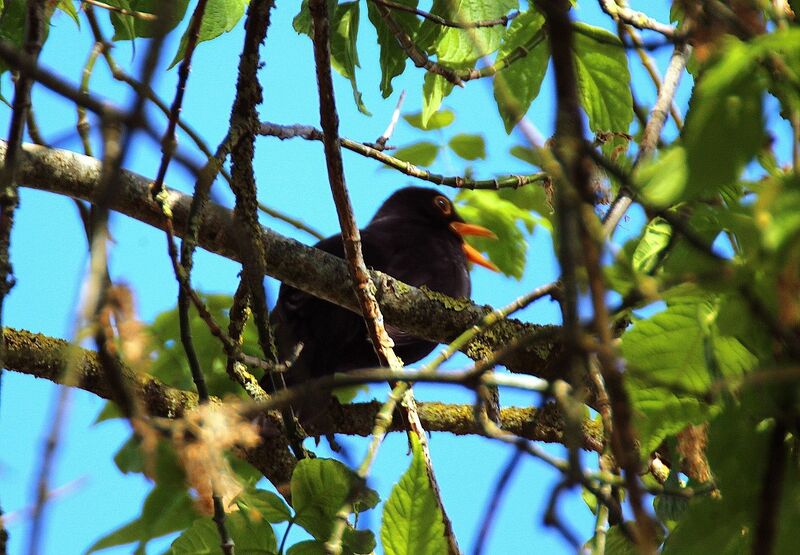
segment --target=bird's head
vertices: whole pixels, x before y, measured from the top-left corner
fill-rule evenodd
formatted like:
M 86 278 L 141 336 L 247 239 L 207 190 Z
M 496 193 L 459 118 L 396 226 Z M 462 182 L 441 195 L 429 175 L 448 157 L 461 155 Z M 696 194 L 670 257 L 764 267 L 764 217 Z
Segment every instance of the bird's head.
M 388 198 L 379 209 L 370 223 L 385 222 L 393 220 L 409 222 L 414 221 L 422 223 L 429 227 L 437 228 L 451 232 L 459 238 L 466 258 L 470 261 L 494 271 L 499 271 L 497 267 L 474 248 L 464 241 L 465 236 L 474 236 L 496 238 L 495 234 L 487 228 L 478 225 L 465 222 L 456 210 L 451 200 L 437 191 L 432 189 L 416 187 L 407 187 L 397 191 Z

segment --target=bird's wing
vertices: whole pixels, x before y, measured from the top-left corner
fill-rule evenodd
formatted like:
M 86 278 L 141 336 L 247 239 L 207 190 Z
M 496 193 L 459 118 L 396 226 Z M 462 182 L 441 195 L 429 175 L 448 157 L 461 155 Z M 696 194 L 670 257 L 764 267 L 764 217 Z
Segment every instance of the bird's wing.
M 374 365 L 370 359 L 362 362 L 364 350 L 369 355 L 371 351 L 362 347 L 362 342 L 370 349 L 362 319 L 354 313 L 290 286 L 283 284 L 271 316 L 280 358 L 285 360 L 291 357 L 300 341 L 304 345 L 295 364 L 295 370 L 286 377 L 295 382 L 311 377 L 328 374 L 340 370 L 339 365 L 346 359 L 352 359 L 363 367 Z M 320 241 L 314 247 L 339 257 L 344 255 L 341 237 L 337 235 Z

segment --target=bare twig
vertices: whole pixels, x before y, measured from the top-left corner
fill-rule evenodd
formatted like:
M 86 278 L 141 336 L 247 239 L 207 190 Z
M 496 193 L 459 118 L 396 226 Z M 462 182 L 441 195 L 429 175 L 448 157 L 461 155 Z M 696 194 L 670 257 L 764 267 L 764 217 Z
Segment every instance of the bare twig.
M 660 95 L 662 83 L 654 61 L 650 55 L 644 50 L 642 40 L 638 33 L 629 26 L 620 23 L 620 31 L 629 37 L 634 46 L 642 64 L 648 74 L 655 85 L 657 94 Z M 670 113 L 678 130 L 682 130 L 683 121 L 676 103 L 672 100 L 670 104 Z
M 340 137 L 339 142 L 342 147 L 365 156 L 379 161 L 407 175 L 421 179 L 432 183 L 456 188 L 497 190 L 505 188 L 518 188 L 528 184 L 538 183 L 543 185 L 549 183 L 550 179 L 546 173 L 539 173 L 531 175 L 513 175 L 487 180 L 475 180 L 458 176 L 446 176 L 435 174 L 398 159 L 368 145 Z M 298 137 L 308 140 L 323 141 L 325 133 L 313 127 L 299 125 L 285 126 L 268 122 L 262 122 L 259 133 L 263 135 L 274 136 L 282 140 Z
M 79 0 L 83 3 L 95 6 L 102 9 L 118 13 L 124 16 L 129 16 L 144 21 L 153 21 L 159 18 L 155 13 L 142 12 L 133 10 L 129 10 L 122 7 L 115 6 L 96 0 Z
M 310 226 L 304 222 L 298 219 L 288 215 L 280 211 L 274 209 L 260 202 L 258 204 L 258 209 L 270 216 L 274 218 L 282 221 L 310 235 L 319 240 L 325 239 L 325 235 Z
M 55 454 L 61 435 L 62 427 L 66 424 L 67 416 L 67 411 L 70 393 L 69 387 L 62 385 L 58 390 L 58 396 L 55 402 L 53 413 L 50 420 L 51 426 L 41 456 L 41 463 L 36 486 L 35 502 L 31 514 L 31 524 L 28 548 L 28 555 L 37 555 L 40 551 L 40 545 L 44 522 L 43 518 L 46 504 L 50 496 L 49 480 L 55 460 Z
M 474 547 L 472 551 L 473 555 L 479 555 L 483 553 L 492 523 L 500 505 L 503 496 L 510 482 L 514 472 L 518 467 L 523 453 L 522 449 L 516 448 L 511 458 L 498 478 L 496 486 L 490 490 L 490 499 L 487 507 L 484 513 L 484 518 Z
M 376 140 L 374 147 L 379 150 L 383 150 L 393 133 L 400 116 L 401 110 L 406 96 L 405 89 L 401 93 L 391 117 L 390 122 L 383 134 Z
M 94 156 L 90 135 L 90 125 L 87 116 L 87 112 L 86 108 L 80 105 L 76 105 L 77 113 L 77 131 L 81 139 L 84 151 L 87 156 Z M 97 58 L 104 49 L 104 45 L 100 42 L 96 42 L 93 46 L 82 72 L 82 77 L 80 85 L 80 91 L 86 95 L 89 95 L 89 84 Z
M 34 80 L 28 75 L 22 72 L 16 80 L 8 136 L 7 149 L 2 170 L 0 170 L 0 331 L 2 327 L 3 304 L 6 296 L 14 284 L 12 267 L 9 254 L 12 227 L 18 202 L 17 177 L 18 169 L 18 160 L 22 146 L 25 124 L 30 107 L 30 95 Z M 45 2 L 41 0 L 28 1 L 25 19 L 25 55 L 35 64 L 42 46 L 45 22 Z M 2 377 L 3 347 L 2 340 L 0 337 L 0 378 Z
M 338 134 L 339 123 L 336 108 L 330 65 L 330 38 L 326 0 L 311 0 L 309 5 L 313 21 L 314 34 L 313 38 L 315 63 L 320 102 L 320 119 L 324 134 L 323 141 L 329 181 L 337 211 L 346 258 L 354 289 L 363 316 L 367 324 L 368 334 L 381 364 L 395 370 L 401 370 L 403 365 L 393 350 L 393 343 L 384 326 L 382 313 L 375 298 L 375 287 L 370 279 L 361 250 L 360 232 L 355 222 L 345 180 Z M 394 408 L 401 399 L 405 399 L 404 407 L 413 431 L 419 438 L 431 487 L 442 514 L 450 551 L 455 554 L 459 552 L 452 528 L 443 505 L 428 451 L 425 432 L 421 425 L 412 393 L 407 383 L 401 383 L 394 387 L 376 422 L 374 434 L 366 455 L 357 473 L 360 478 L 366 479 L 379 446 L 391 421 Z M 340 554 L 342 538 L 352 506 L 348 501 L 339 512 L 329 539 L 325 545 L 326 553 Z
M 612 339 L 605 299 L 605 287 L 600 266 L 599 233 L 594 234 L 593 210 L 594 196 L 591 173 L 592 161 L 586 154 L 583 125 L 579 110 L 577 86 L 572 50 L 572 27 L 565 3 L 549 1 L 538 3 L 545 15 L 549 31 L 548 35 L 555 73 L 558 114 L 556 124 L 556 153 L 564 169 L 566 180 L 559 183 L 558 204 L 562 249 L 565 254 L 560 255 L 562 274 L 574 271 L 564 265 L 574 265 L 576 252 L 569 253 L 569 245 L 579 240 L 589 281 L 595 324 L 601 347 L 597 354 L 606 388 L 612 405 L 613 429 L 611 433 L 611 446 L 616 460 L 624 470 L 625 481 L 636 522 L 636 544 L 643 553 L 655 553 L 656 545 L 654 524 L 644 508 L 643 491 L 638 479 L 638 451 L 632 424 L 631 410 L 622 375 L 613 356 Z M 564 314 L 567 348 L 577 347 L 578 331 L 576 316 L 572 313 L 577 299 L 577 291 L 565 287 L 565 301 L 573 308 Z M 574 187 L 575 193 L 569 194 L 569 187 Z M 565 286 L 570 282 L 564 277 Z
M 600 5 L 604 12 L 605 12 L 616 21 L 620 21 L 639 29 L 654 31 L 663 35 L 672 41 L 680 38 L 676 29 L 669 25 L 663 24 L 657 21 L 644 13 L 633 10 L 622 5 L 616 0 L 600 0 Z
M 656 103 L 651 111 L 650 118 L 645 128 L 634 165 L 634 167 L 650 156 L 655 149 L 666 119 L 667 114 L 672 103 L 692 47 L 687 44 L 681 44 L 675 48 L 665 75 Z M 611 204 L 603 219 L 603 227 L 606 233 L 610 235 L 633 202 L 632 192 L 626 188 L 621 188 L 617 196 Z
M 31 106 L 30 98 L 33 81 L 27 74 L 20 74 L 15 83 L 8 137 L 8 148 L 0 175 L 0 332 L 3 332 L 3 311 L 5 298 L 14 285 L 13 268 L 10 259 L 11 236 L 16 210 L 19 202 L 18 191 L 18 162 L 21 151 L 25 125 Z M 48 483 L 53 459 L 53 454 L 59 438 L 60 428 L 53 423 L 44 451 L 39 475 L 34 514 L 32 518 L 29 547 L 29 554 L 34 555 L 38 553 L 47 496 Z M 32 0 L 27 3 L 27 9 L 25 13 L 24 48 L 26 56 L 35 61 L 38 57 L 41 50 L 45 24 L 45 2 L 41 0 Z M 6 364 L 6 343 L 3 335 L 0 339 L 0 381 Z M 66 391 L 59 391 L 58 411 L 62 410 L 66 403 Z M 2 527 L 2 535 L 6 536 L 5 527 Z

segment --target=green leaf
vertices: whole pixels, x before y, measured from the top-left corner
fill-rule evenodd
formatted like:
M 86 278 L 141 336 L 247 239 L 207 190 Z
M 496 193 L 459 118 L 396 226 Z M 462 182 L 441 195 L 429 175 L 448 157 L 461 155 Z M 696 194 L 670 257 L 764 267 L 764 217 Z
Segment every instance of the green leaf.
M 291 519 L 291 511 L 282 498 L 274 493 L 263 490 L 258 489 L 244 491 L 237 499 L 237 504 L 241 510 L 253 514 L 260 515 L 261 518 L 271 523 L 285 522 Z
M 473 29 L 445 28 L 427 19 L 421 25 L 417 42 L 418 46 L 438 56 L 438 61 L 444 65 L 459 64 L 472 64 L 481 57 L 489 54 L 498 49 L 502 37 L 506 30 L 501 26 Z M 430 12 L 450 20 L 469 22 L 483 20 L 495 19 L 507 14 L 518 6 L 518 0 L 434 0 Z
M 150 368 L 151 374 L 173 387 L 186 390 L 193 390 L 194 386 L 180 337 L 180 329 L 177 308 L 158 315 L 148 331 L 153 341 L 154 359 Z M 240 387 L 231 381 L 226 371 L 227 357 L 220 343 L 210 332 L 207 325 L 192 306 L 190 310 L 190 327 L 194 340 L 195 350 L 211 394 L 223 397 L 227 394 L 233 394 L 246 399 L 246 395 Z M 226 322 L 232 297 L 224 295 L 204 295 L 200 295 L 217 322 Z M 251 355 L 261 355 L 254 326 L 245 325 L 243 351 Z
M 498 60 L 505 58 L 519 48 L 524 48 L 527 52 L 526 56 L 514 62 L 495 76 L 493 83 L 494 97 L 508 134 L 527 112 L 533 100 L 537 97 L 546 72 L 549 58 L 549 49 L 543 31 L 544 18 L 537 10 L 529 9 L 518 16 L 513 20 L 506 33 L 497 55 Z
M 657 218 L 648 223 L 641 239 L 634 250 L 632 258 L 632 267 L 634 271 L 641 273 L 647 273 L 652 271 L 663 256 L 664 249 L 669 245 L 672 239 L 672 228 L 667 222 L 659 218 Z
M 359 5 L 357 1 L 345 2 L 338 5 L 335 0 L 328 0 L 328 11 L 331 21 L 331 42 L 330 46 L 331 56 L 331 66 L 339 73 L 350 81 L 356 105 L 360 112 L 366 115 L 371 115 L 364 104 L 356 82 L 355 68 L 360 67 L 356 45 L 359 25 Z M 297 33 L 306 35 L 313 39 L 312 32 L 312 20 L 308 6 L 308 0 L 303 0 L 300 11 L 293 21 L 293 27 Z
M 442 515 L 431 488 L 418 438 L 410 434 L 413 456 L 409 468 L 394 487 L 384 507 L 380 536 L 385 555 L 439 555 L 448 552 Z
M 292 501 L 296 513 L 295 522 L 304 528 L 316 539 L 322 541 L 328 541 L 338 511 L 350 500 L 355 507 L 365 510 L 374 506 L 379 500 L 377 493 L 361 484 L 357 476 L 340 462 L 330 459 L 304 459 L 298 463 L 292 475 L 291 483 Z M 357 530 L 347 527 L 343 536 L 342 546 L 356 553 L 368 553 L 375 549 L 374 535 L 369 531 Z
M 185 487 L 167 486 L 158 485 L 151 490 L 143 505 L 140 517 L 105 536 L 93 544 L 88 550 L 87 554 L 115 546 L 138 542 L 142 548 L 151 540 L 188 527 L 197 517 L 193 501 L 187 492 Z
M 761 232 L 761 242 L 768 251 L 774 253 L 781 252 L 793 245 L 800 233 L 800 180 L 795 176 L 788 176 L 784 179 L 772 179 L 764 183 L 756 203 L 757 222 Z
M 753 544 L 765 494 L 763 488 L 778 477 L 767 474 L 767 461 L 777 455 L 770 447 L 774 430 L 774 417 L 785 418 L 787 408 L 796 405 L 797 387 L 782 383 L 771 386 L 744 389 L 741 402 L 731 402 L 719 416 L 711 423 L 707 455 L 720 495 L 696 498 L 692 500 L 674 530 L 667 539 L 663 552 L 667 555 L 690 553 L 710 553 L 728 555 L 760 551 Z M 794 453 L 793 439 L 787 438 L 782 450 L 784 470 L 780 486 L 780 499 L 771 499 L 778 504 L 776 511 L 774 553 L 795 553 L 797 544 L 795 523 L 800 521 L 800 477 Z
M 686 197 L 688 175 L 686 150 L 680 146 L 675 146 L 660 153 L 658 158 L 647 160 L 639 166 L 634 175 L 634 179 L 638 185 L 638 191 L 649 206 L 660 207 L 670 207 Z
M 334 69 L 350 81 L 356 106 L 360 112 L 366 115 L 371 115 L 362 101 L 362 95 L 357 87 L 355 67 L 360 67 L 356 45 L 359 25 L 359 5 L 357 1 L 338 4 L 331 20 L 331 64 Z
M 427 120 L 427 124 L 423 124 L 423 114 L 420 112 L 413 114 L 403 115 L 403 117 L 408 123 L 414 127 L 425 131 L 439 129 L 446 127 L 452 124 L 455 119 L 455 114 L 449 110 L 439 110 L 431 115 Z
M 0 16 L 0 39 L 7 41 L 16 47 L 20 51 L 23 46 L 27 4 L 26 0 L 6 0 L 3 6 L 2 16 Z M 0 59 L 0 75 L 10 68 Z M 50 26 L 45 21 L 45 34 Z
M 188 0 L 179 0 L 166 4 L 157 0 L 108 0 L 107 4 L 131 11 L 153 14 L 159 14 L 163 9 L 165 17 L 170 17 L 167 26 L 167 32 L 172 30 L 183 20 L 188 4 Z M 128 15 L 123 15 L 117 12 L 110 12 L 110 19 L 115 31 L 113 41 L 126 40 L 132 40 L 138 37 L 153 38 L 159 26 L 154 20 L 146 20 Z M 214 0 L 209 0 L 210 5 Z
M 368 16 L 376 30 L 378 43 L 380 48 L 379 61 L 381 69 L 381 77 L 380 88 L 384 98 L 388 98 L 393 93 L 392 80 L 404 72 L 408 58 L 404 50 L 400 47 L 394 34 L 388 27 L 380 14 L 379 7 L 373 2 L 367 2 Z M 414 37 L 417 33 L 421 22 L 414 14 L 392 9 L 393 18 L 409 37 Z M 417 0 L 397 0 L 397 3 L 414 8 L 418 5 Z
M 439 145 L 429 142 L 419 142 L 400 149 L 394 152 L 394 157 L 418 166 L 430 166 L 435 160 L 440 148 Z
M 56 8 L 67 14 L 76 24 L 80 29 L 80 22 L 75 4 L 74 5 L 73 0 L 59 0 Z M 0 5 L 0 9 L 2 9 L 2 5 Z
M 457 196 L 459 213 L 469 222 L 484 226 L 493 231 L 497 236 L 498 240 L 471 238 L 469 242 L 479 250 L 488 253 L 490 260 L 505 274 L 520 279 L 525 269 L 527 246 L 527 240 L 519 225 L 522 224 L 528 233 L 532 232 L 537 220 L 531 213 L 499 195 L 496 191 L 462 190 Z
M 112 401 L 107 401 L 102 409 L 96 418 L 93 423 L 97 424 L 104 421 L 119 418 L 123 418 L 124 415 L 117 405 Z
M 764 143 L 762 105 L 762 96 L 764 81 L 755 63 L 757 59 L 752 54 L 749 44 L 741 43 L 732 38 L 726 44 L 723 57 L 705 72 L 694 91 L 687 116 L 683 137 L 689 174 L 685 199 L 713 196 L 723 186 L 735 181 L 747 162 L 752 159 Z
M 293 545 L 287 549 L 286 555 L 327 555 L 328 552 L 325 549 L 325 542 L 316 540 L 307 540 Z
M 430 120 L 439 109 L 444 98 L 448 96 L 452 90 L 454 85 L 441 76 L 430 72 L 426 72 L 423 84 L 423 106 L 421 123 L 423 128 L 427 128 Z
M 225 526 L 235 545 L 236 552 L 245 555 L 275 555 L 277 551 L 277 542 L 271 526 L 264 521 L 258 520 L 252 520 L 242 511 L 226 514 Z M 219 555 L 223 553 L 220 546 L 221 541 L 217 526 L 210 517 L 203 517 L 194 521 L 189 529 L 179 536 L 171 545 L 169 555 Z
M 249 0 L 208 0 L 200 28 L 197 44 L 211 40 L 233 29 L 242 17 Z M 172 68 L 184 58 L 189 36 L 188 29 L 182 37 L 178 50 L 169 67 Z
M 610 527 L 606 530 L 605 549 L 605 554 L 610 555 L 638 555 L 639 551 L 635 545 L 622 530 L 621 526 L 616 525 Z M 587 544 L 588 549 L 595 554 L 594 547 L 596 539 L 592 538 Z M 661 530 L 657 530 L 657 542 L 660 543 L 663 538 L 663 534 Z M 635 530 L 635 522 L 629 521 L 627 525 Z
M 675 522 L 679 521 L 687 509 L 689 500 L 685 497 L 663 493 L 655 497 L 654 504 L 654 508 L 656 515 L 662 523 L 673 526 Z M 679 489 L 683 487 L 681 483 L 677 472 L 673 470 L 670 472 L 665 485 L 673 489 Z
M 712 381 L 722 377 L 739 376 L 753 368 L 758 360 L 736 337 L 722 335 L 716 327 L 720 301 L 718 297 L 703 296 L 696 288 L 687 291 L 679 291 L 667 296 L 667 309 L 647 319 L 636 322 L 622 337 L 622 354 L 627 363 L 626 384 L 635 413 L 642 453 L 645 457 L 665 438 L 676 433 L 688 424 L 695 424 L 705 421 L 718 411 L 704 400 Z
M 451 149 L 461 158 L 471 161 L 486 158 L 486 149 L 485 142 L 482 136 L 470 134 L 460 134 L 453 137 L 448 143 Z
M 630 88 L 630 77 L 625 50 L 618 37 L 602 29 L 574 22 L 574 54 L 580 99 L 589 121 L 589 127 L 594 132 L 613 132 L 626 133 L 633 118 L 633 103 Z

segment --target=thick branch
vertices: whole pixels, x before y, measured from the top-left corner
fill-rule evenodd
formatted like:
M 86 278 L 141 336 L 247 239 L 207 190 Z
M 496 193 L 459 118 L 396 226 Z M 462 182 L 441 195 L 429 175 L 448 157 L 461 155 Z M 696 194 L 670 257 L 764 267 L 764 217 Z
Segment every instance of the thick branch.
M 113 399 L 113 392 L 106 380 L 106 375 L 95 352 L 70 345 L 67 341 L 13 328 L 5 328 L 4 333 L 7 349 L 6 369 L 76 387 L 108 400 Z M 135 372 L 126 366 L 122 368 L 123 375 L 149 415 L 167 418 L 177 418 L 198 405 L 197 393 L 170 387 L 150 375 Z M 564 418 L 555 405 L 547 405 L 543 409 L 525 408 L 504 408 L 501 415 L 504 430 L 530 440 L 548 442 L 564 442 Z M 381 406 L 379 401 L 332 407 L 330 420 L 322 419 L 308 426 L 307 431 L 315 436 L 333 433 L 367 436 L 372 432 L 375 417 Z M 474 421 L 474 407 L 470 405 L 450 405 L 439 403 L 420 403 L 418 407 L 421 420 L 427 431 L 448 432 L 458 435 L 482 435 L 480 425 Z M 587 420 L 583 423 L 584 436 L 583 447 L 590 450 L 599 450 L 602 440 L 602 433 L 595 421 Z M 256 459 L 258 468 L 267 475 L 274 472 L 271 456 Z M 64 370 L 69 356 L 76 357 L 74 374 L 66 376 Z M 402 419 L 396 418 L 389 431 L 405 431 Z
M 376 296 L 387 322 L 422 338 L 448 343 L 466 329 L 480 322 L 492 308 L 478 306 L 464 299 L 454 299 L 423 289 L 414 288 L 379 272 L 370 272 L 377 291 Z M 269 275 L 309 293 L 355 311 L 357 307 L 345 263 L 340 259 L 280 235 L 262 227 L 262 238 L 266 258 L 271 261 L 267 271 Z M 25 145 L 19 160 L 19 180 L 23 185 L 91 201 L 100 178 L 100 161 L 68 151 Z M 501 363 L 512 371 L 534 375 L 548 379 L 560 377 L 558 362 L 557 327 L 528 324 L 508 318 L 462 348 L 464 353 L 476 360 L 485 358 L 514 338 L 533 336 L 528 346 L 504 357 Z M 111 201 L 111 208 L 162 230 L 164 222 L 162 208 L 151 199 L 148 188 L 150 180 L 132 172 L 122 171 L 119 192 Z M 208 206 L 198 243 L 207 250 L 238 261 L 237 234 L 231 211 L 214 204 Z M 176 235 L 183 237 L 192 197 L 170 190 L 168 203 L 172 211 Z M 0 156 L 4 158 L 6 149 L 4 142 L 0 142 Z

